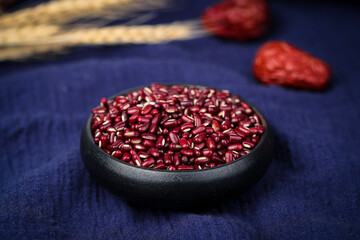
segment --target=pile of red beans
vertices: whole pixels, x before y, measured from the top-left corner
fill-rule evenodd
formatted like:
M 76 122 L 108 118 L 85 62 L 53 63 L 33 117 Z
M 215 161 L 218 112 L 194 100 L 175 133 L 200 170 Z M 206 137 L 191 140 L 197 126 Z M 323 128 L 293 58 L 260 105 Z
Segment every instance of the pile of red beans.
M 221 91 L 209 88 L 198 88 L 194 86 L 166 86 L 155 83 L 148 87 L 129 93 L 125 96 L 118 96 L 111 100 L 101 98 L 100 106 L 92 110 L 91 130 L 96 144 L 106 152 L 114 157 L 130 164 L 153 169 L 176 170 L 197 170 L 210 168 L 231 162 L 249 153 L 258 143 L 264 131 L 264 128 L 258 115 L 244 102 L 237 96 L 231 95 L 229 91 Z

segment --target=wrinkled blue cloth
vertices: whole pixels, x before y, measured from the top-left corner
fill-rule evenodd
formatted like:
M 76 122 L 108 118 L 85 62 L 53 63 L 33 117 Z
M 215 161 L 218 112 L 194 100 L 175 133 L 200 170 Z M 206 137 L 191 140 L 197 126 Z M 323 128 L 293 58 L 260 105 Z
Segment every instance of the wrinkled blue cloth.
M 272 15 L 272 29 L 264 39 L 246 43 L 227 41 L 211 37 L 151 46 L 145 45 L 116 47 L 78 48 L 67 54 L 33 61 L 0 63 L 0 239 L 360 239 L 360 150 L 359 131 L 360 108 L 359 39 L 360 7 L 356 3 L 336 1 L 274 1 L 269 2 Z M 110 96 L 123 90 L 152 82 L 177 82 L 207 85 L 222 89 L 228 89 L 254 104 L 267 118 L 274 131 L 275 144 L 273 161 L 265 176 L 252 188 L 241 196 L 203 210 L 195 211 L 170 211 L 149 209 L 131 205 L 118 196 L 106 190 L 89 176 L 82 163 L 79 150 L 80 131 L 92 108 L 98 104 L 101 97 Z M 325 91 L 315 92 L 262 85 L 255 80 L 251 70 L 252 60 L 257 49 L 263 42 L 274 39 L 285 40 L 319 57 L 330 64 L 333 70 L 330 86 Z M 214 2 L 199 1 L 193 2 L 182 2 L 184 9 L 178 12 L 162 12 L 152 23 L 166 22 L 197 18 L 204 8 Z

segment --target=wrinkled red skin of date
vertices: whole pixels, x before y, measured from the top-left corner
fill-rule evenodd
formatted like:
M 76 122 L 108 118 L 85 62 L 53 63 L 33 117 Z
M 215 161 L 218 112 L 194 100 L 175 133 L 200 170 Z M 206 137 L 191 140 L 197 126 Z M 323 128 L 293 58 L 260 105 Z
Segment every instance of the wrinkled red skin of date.
M 257 38 L 263 35 L 268 30 L 269 24 L 269 11 L 266 2 L 262 0 L 227 0 L 216 4 L 206 9 L 201 17 L 202 26 L 211 33 L 217 36 L 231 39 L 239 41 L 244 41 Z
M 321 90 L 325 88 L 329 81 L 331 74 L 331 68 L 326 63 L 304 51 L 283 41 L 272 41 L 264 44 L 259 48 L 256 54 L 253 65 L 253 72 L 255 76 L 260 82 L 271 85 L 280 85 L 288 87 L 300 88 L 312 90 Z

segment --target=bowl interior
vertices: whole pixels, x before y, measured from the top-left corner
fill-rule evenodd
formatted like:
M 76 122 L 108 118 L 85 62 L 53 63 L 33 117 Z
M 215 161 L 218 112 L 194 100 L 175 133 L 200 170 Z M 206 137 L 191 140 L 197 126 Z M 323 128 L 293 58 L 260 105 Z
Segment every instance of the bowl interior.
M 248 104 L 254 111 L 259 117 L 263 126 L 264 126 L 264 133 L 263 133 L 259 142 L 251 152 L 246 155 L 236 159 L 232 162 L 224 164 L 220 166 L 216 166 L 212 168 L 202 169 L 198 169 L 182 171 L 173 171 L 175 172 L 179 172 L 179 173 L 183 172 L 206 171 L 212 170 L 218 168 L 224 167 L 232 164 L 236 162 L 237 161 L 239 161 L 249 155 L 261 148 L 262 145 L 266 138 L 268 138 L 269 132 L 270 131 L 269 126 L 267 121 L 261 112 L 251 103 L 245 100 L 240 97 L 242 101 Z M 112 159 L 122 164 L 124 164 L 137 168 L 153 171 L 158 171 L 162 172 L 167 170 L 154 169 L 150 168 L 146 168 L 130 164 L 126 162 L 120 160 L 112 156 L 107 154 Z M 118 93 L 110 97 L 109 99 L 113 99 L 118 96 L 122 96 L 127 94 L 128 93 L 136 91 L 145 87 L 149 87 L 149 85 L 145 85 L 133 88 Z M 197 85 L 193 85 L 177 83 L 161 83 L 166 86 L 171 86 L 175 85 L 180 86 L 195 86 L 200 89 L 205 88 L 209 88 L 209 86 Z M 89 131 L 91 136 L 92 136 L 90 128 L 91 119 L 93 115 L 92 114 L 88 117 L 87 128 Z M 102 152 L 102 150 L 93 142 L 94 146 L 98 147 Z M 213 88 L 213 89 L 218 90 L 220 89 Z M 103 152 L 106 154 L 104 151 Z

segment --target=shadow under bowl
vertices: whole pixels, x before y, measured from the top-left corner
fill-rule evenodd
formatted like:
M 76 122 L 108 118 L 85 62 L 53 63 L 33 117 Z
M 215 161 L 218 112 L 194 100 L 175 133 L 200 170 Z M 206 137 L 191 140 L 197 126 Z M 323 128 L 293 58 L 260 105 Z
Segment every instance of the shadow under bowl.
M 125 198 L 130 202 L 140 206 L 145 206 L 176 209 L 197 207 L 211 204 L 238 194 L 255 184 L 265 173 L 271 161 L 273 144 L 271 130 L 264 116 L 251 104 L 244 100 L 242 100 L 246 103 L 257 113 L 264 127 L 264 132 L 260 141 L 252 151 L 246 155 L 232 162 L 217 167 L 200 170 L 177 171 L 159 170 L 135 166 L 122 161 L 113 157 L 105 152 L 95 144 L 91 131 L 91 119 L 92 115 L 89 116 L 82 131 L 80 148 L 83 162 L 90 175 L 108 189 Z M 144 86 L 124 91 L 117 94 L 114 96 L 125 95 L 130 92 L 135 91 L 144 87 Z M 170 84 L 173 85 L 182 85 L 191 86 L 185 84 Z M 202 89 L 205 86 L 195 86 Z

